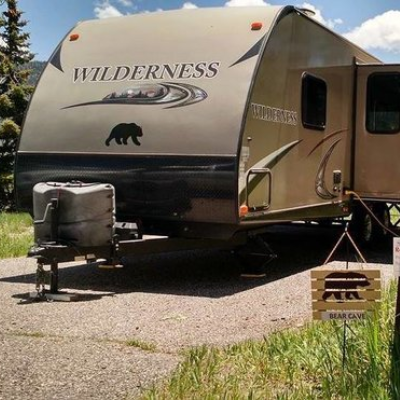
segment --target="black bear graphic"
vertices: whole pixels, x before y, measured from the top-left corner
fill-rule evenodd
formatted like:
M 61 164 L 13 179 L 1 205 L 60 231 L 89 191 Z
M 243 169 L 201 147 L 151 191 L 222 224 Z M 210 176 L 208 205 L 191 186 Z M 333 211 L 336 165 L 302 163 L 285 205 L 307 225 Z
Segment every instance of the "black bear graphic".
M 105 142 L 108 147 L 114 138 L 118 146 L 122 144 L 127 145 L 128 140 L 130 137 L 135 145 L 140 146 L 141 144 L 138 139 L 138 138 L 143 136 L 142 128 L 134 123 L 120 123 L 113 128 L 109 136 Z
M 325 287 L 325 291 L 322 297 L 324 301 L 333 295 L 335 299 L 340 301 L 343 300 L 342 295 L 345 294 L 345 299 L 350 300 L 351 298 L 359 300 L 362 300 L 357 290 L 358 287 L 365 287 L 370 285 L 365 275 L 353 272 L 336 272 L 330 274 L 326 276 Z M 344 279 L 342 280 L 337 280 L 331 281 L 327 279 Z M 339 290 L 331 290 L 333 289 L 341 289 Z

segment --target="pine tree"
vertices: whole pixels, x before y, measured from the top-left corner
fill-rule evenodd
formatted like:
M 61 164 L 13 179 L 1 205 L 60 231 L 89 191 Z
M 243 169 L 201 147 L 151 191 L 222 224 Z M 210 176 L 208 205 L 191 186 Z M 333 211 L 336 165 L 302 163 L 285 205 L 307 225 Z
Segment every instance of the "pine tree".
M 0 209 L 14 208 L 13 189 L 13 173 L 16 148 L 24 115 L 33 87 L 28 84 L 29 71 L 23 67 L 33 59 L 33 54 L 29 52 L 29 34 L 22 31 L 27 22 L 21 19 L 23 12 L 18 9 L 16 0 L 6 0 L 6 11 L 1 12 L 0 21 Z

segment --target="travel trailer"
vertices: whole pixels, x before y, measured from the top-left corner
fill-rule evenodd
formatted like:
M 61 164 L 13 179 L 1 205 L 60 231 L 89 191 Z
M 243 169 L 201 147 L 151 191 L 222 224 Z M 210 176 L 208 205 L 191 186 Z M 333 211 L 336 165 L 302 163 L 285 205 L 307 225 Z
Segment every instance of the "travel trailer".
M 20 208 L 31 211 L 35 221 L 36 253 L 43 262 L 66 259 L 64 251 L 90 254 L 95 259 L 105 248 L 115 253 L 114 238 L 121 232 L 140 242 L 141 235 L 160 235 L 192 243 L 197 239 L 221 244 L 258 231 L 268 225 L 291 221 L 328 221 L 354 214 L 354 227 L 363 229 L 369 213 L 359 204 L 362 198 L 382 222 L 388 222 L 387 202 L 397 203 L 400 192 L 400 164 L 398 160 L 400 137 L 400 65 L 386 65 L 307 15 L 307 11 L 291 6 L 268 6 L 247 8 L 216 8 L 149 13 L 79 23 L 60 44 L 48 62 L 30 103 L 17 152 L 16 175 L 17 200 Z M 383 233 L 379 224 L 373 224 L 371 234 Z

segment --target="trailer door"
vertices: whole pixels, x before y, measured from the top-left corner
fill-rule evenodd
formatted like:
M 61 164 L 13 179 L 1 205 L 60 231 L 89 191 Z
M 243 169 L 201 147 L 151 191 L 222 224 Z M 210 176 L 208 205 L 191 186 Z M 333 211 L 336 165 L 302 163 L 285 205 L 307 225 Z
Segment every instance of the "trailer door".
M 354 177 L 354 190 L 364 198 L 388 200 L 399 199 L 400 193 L 400 65 L 357 65 L 357 98 L 356 103 Z

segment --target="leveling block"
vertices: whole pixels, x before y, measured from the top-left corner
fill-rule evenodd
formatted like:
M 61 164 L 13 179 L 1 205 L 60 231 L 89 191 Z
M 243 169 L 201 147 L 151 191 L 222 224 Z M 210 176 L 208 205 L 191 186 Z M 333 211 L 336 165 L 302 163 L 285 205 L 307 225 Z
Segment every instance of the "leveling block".
M 39 292 L 30 292 L 29 294 L 29 298 L 33 300 L 43 301 L 54 301 L 67 302 L 78 301 L 80 297 L 79 298 L 79 294 L 67 293 L 60 292 L 56 293 L 44 292 L 45 293 Z
M 381 272 L 378 270 L 312 270 L 311 275 L 312 307 L 314 320 L 339 320 L 352 321 L 364 319 L 366 312 L 372 311 L 381 302 Z

